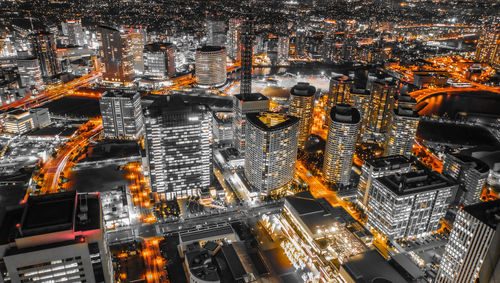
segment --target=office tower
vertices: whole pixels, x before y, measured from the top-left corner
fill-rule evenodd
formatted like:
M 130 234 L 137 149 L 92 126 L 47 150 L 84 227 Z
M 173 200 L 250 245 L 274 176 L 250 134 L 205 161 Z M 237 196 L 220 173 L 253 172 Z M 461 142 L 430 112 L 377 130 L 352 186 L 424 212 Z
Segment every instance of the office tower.
M 234 147 L 241 153 L 239 154 L 244 154 L 245 148 L 246 118 L 246 114 L 250 113 L 254 113 L 263 112 L 269 111 L 269 99 L 265 96 L 259 93 L 251 93 L 246 95 L 238 94 L 234 96 L 233 109 L 233 119 Z
M 159 97 L 145 110 L 146 140 L 147 156 L 151 174 L 150 179 L 152 192 L 157 194 L 160 199 L 182 198 L 197 195 L 202 191 L 208 190 L 210 184 L 212 149 L 211 143 L 212 137 L 211 121 L 213 116 L 207 106 L 199 104 L 188 104 L 184 102 L 181 96 L 175 95 L 173 96 Z
M 32 40 L 33 48 L 33 53 L 37 58 L 39 62 L 42 75 L 45 80 L 49 78 L 60 73 L 61 71 L 61 67 L 56 54 L 56 45 L 54 35 L 50 33 L 39 33 L 29 36 Z
M 350 92 L 351 92 L 352 102 L 353 100 L 353 105 L 360 113 L 361 120 L 360 125 L 359 138 L 362 138 L 364 134 L 368 119 L 368 117 L 370 110 L 370 106 L 371 96 L 370 92 L 365 90 L 366 89 L 358 89 L 353 87 Z
M 315 100 L 316 88 L 308 83 L 299 83 L 290 90 L 289 114 L 299 118 L 299 129 L 298 148 L 302 150 L 304 149 L 311 130 L 313 118 L 314 102 Z
M 386 156 L 397 155 L 411 156 L 415 137 L 420 118 L 417 112 L 410 108 L 405 108 L 401 106 L 392 111 L 392 115 L 389 128 L 385 142 L 385 147 L 384 151 Z
M 389 82 L 377 80 L 372 83 L 371 89 L 371 94 L 370 111 L 368 117 L 368 122 L 367 127 L 370 132 L 377 134 L 381 134 L 386 133 L 389 126 L 391 112 L 393 108 L 394 100 L 395 89 L 394 85 Z
M 247 20 L 242 25 L 242 29 L 240 35 L 240 48 L 241 68 L 240 93 L 244 95 L 250 94 L 252 91 L 252 76 L 253 54 L 253 33 L 251 21 Z
M 351 90 L 353 82 L 349 77 L 345 76 L 338 76 L 330 79 L 329 91 L 328 96 L 326 113 L 330 113 L 333 107 L 338 104 L 348 104 L 352 105 L 353 103 L 351 96 Z M 325 126 L 328 126 L 328 121 L 326 121 Z
M 439 283 L 472 282 L 498 282 L 500 269 L 499 265 L 500 247 L 500 200 L 497 200 L 464 207 L 459 210 L 453 224 L 453 228 L 442 258 L 437 275 L 434 282 Z
M 128 38 L 130 53 L 132 57 L 133 70 L 135 74 L 143 74 L 144 70 L 143 52 L 144 48 L 145 38 L 147 35 L 146 29 L 141 26 L 134 26 L 132 27 L 127 27 L 124 32 L 128 34 Z
M 127 33 L 118 30 L 114 28 L 104 26 L 100 26 L 98 29 L 98 35 L 100 43 L 100 54 L 103 66 L 102 73 L 103 80 L 110 83 L 119 84 L 128 84 L 131 80 L 134 72 L 133 59 L 133 55 L 130 49 L 130 39 Z
M 448 207 L 452 200 L 452 196 L 458 187 L 456 183 L 418 162 L 416 162 L 410 172 L 391 175 L 378 178 L 372 181 L 372 185 L 369 192 L 368 207 L 368 225 L 377 230 L 390 239 L 401 239 L 413 237 L 421 237 L 426 236 L 438 229 L 441 218 L 446 214 Z
M 489 174 L 489 166 L 482 161 L 476 158 L 460 154 L 447 153 L 444 157 L 442 174 L 449 176 L 460 183 L 460 189 L 457 195 L 457 199 L 460 205 L 470 205 L 481 202 L 481 195 L 486 184 Z
M 62 23 L 62 28 L 64 36 L 65 34 L 68 38 L 68 45 L 79 46 L 84 46 L 86 43 L 85 36 L 80 19 L 76 19 L 78 20 L 66 20 L 68 21 Z
M 412 162 L 406 157 L 401 155 L 393 155 L 395 156 L 390 156 L 371 159 L 365 160 L 362 166 L 361 171 L 360 179 L 358 187 L 358 196 L 359 202 L 365 210 L 367 205 L 370 191 L 374 179 L 390 175 L 406 173 L 410 171 L 412 166 Z
M 144 126 L 144 121 L 141 104 L 140 93 L 132 90 L 110 90 L 103 93 L 99 101 L 101 114 L 103 123 L 103 137 L 110 138 L 137 139 L 142 135 Z
M 330 121 L 324 156 L 323 169 L 323 173 L 325 180 L 335 185 L 340 188 L 349 185 L 350 181 L 351 170 L 356 141 L 358 136 L 360 121 L 360 114 L 358 110 L 347 104 L 338 104 L 332 108 L 330 114 Z
M 34 89 L 41 90 L 43 87 L 43 82 L 42 75 L 38 59 L 34 57 L 20 57 L 17 61 L 17 66 L 19 75 L 21 82 L 21 87 L 29 87 L 30 89 Z
M 288 64 L 289 46 L 290 39 L 288 35 L 289 34 L 280 34 L 279 36 L 278 34 L 277 53 L 277 59 L 278 64 Z
M 229 20 L 227 36 L 227 45 L 226 43 L 227 55 L 233 60 L 238 61 L 240 58 L 239 46 L 240 34 L 240 27 L 241 23 L 239 19 L 233 18 L 229 19 Z
M 245 160 L 244 171 L 246 177 L 251 185 L 263 194 L 269 193 L 289 187 L 293 179 L 297 154 L 299 118 L 281 113 L 263 112 L 258 113 L 250 113 L 246 115 L 247 122 L 246 127 Z
M 234 136 L 233 131 L 233 119 L 234 117 L 232 112 L 217 112 L 213 111 L 213 117 L 212 126 L 214 142 L 220 144 L 220 145 L 224 144 L 232 144 Z
M 207 40 L 206 45 L 209 46 L 219 46 L 224 47 L 226 44 L 226 25 L 225 21 L 213 19 L 207 19 L 205 23 L 205 29 Z
M 197 50 L 195 57 L 195 64 L 196 69 L 195 71 L 196 81 L 199 87 L 219 87 L 225 84 L 227 75 L 226 74 L 226 51 L 224 47 L 216 46 L 205 46 Z
M 5 114 L 4 123 L 4 128 L 5 132 L 16 134 L 23 134 L 32 130 L 44 127 L 51 123 L 48 108 L 37 108 L 26 111 L 27 110 L 15 109 L 11 110 Z
M 144 59 L 144 75 L 155 78 L 164 79 L 175 75 L 175 62 L 174 58 L 175 50 L 175 45 L 168 43 L 152 43 L 154 44 L 149 44 L 144 47 L 143 55 Z
M 74 191 L 30 197 L 26 203 L 7 209 L 0 225 L 3 236 L 0 245 L 0 281 L 5 282 L 91 282 L 104 283 L 113 282 L 113 272 L 110 253 L 105 238 L 100 197 L 99 193 L 78 193 Z
M 492 24 L 485 27 L 479 39 L 477 44 L 475 57 L 477 61 L 491 64 L 494 66 L 500 65 L 500 26 Z
M 306 24 L 304 23 L 299 23 L 298 26 L 295 31 L 295 40 L 294 44 L 295 52 L 295 56 L 296 58 L 300 58 L 304 56 L 306 52 L 306 30 L 305 28 Z

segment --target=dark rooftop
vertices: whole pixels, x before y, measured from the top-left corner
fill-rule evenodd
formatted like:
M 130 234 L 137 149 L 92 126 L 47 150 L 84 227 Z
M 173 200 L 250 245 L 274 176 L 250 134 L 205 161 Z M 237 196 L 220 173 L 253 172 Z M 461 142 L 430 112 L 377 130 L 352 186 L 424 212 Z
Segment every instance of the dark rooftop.
M 246 94 L 243 96 L 242 94 L 238 94 L 234 95 L 238 100 L 243 101 L 253 101 L 268 100 L 268 98 L 264 95 L 260 93 L 249 93 L 251 94 Z
M 225 50 L 225 47 L 219 46 L 204 46 L 202 47 L 197 49 L 197 52 L 212 52 L 221 51 Z
M 119 98 L 131 98 L 138 94 L 139 93 L 137 91 L 129 90 L 114 89 L 116 90 L 109 90 L 104 92 L 101 97 L 104 98 L 110 97 Z
M 227 263 L 232 276 L 235 281 L 239 281 L 243 279 L 243 276 L 247 274 L 232 244 L 229 245 L 223 245 L 221 249 L 222 254 Z
M 316 88 L 308 83 L 304 82 L 300 82 L 293 86 L 290 91 L 291 95 L 300 96 L 305 96 L 309 97 L 315 95 L 316 91 Z
M 174 48 L 175 46 L 174 44 L 170 43 L 165 43 L 155 42 L 157 43 L 148 44 L 144 46 L 144 52 L 164 52 L 171 48 Z
M 356 124 L 360 122 L 360 114 L 358 110 L 350 105 L 346 104 L 337 104 L 337 105 L 333 107 L 330 113 L 331 120 L 334 121 L 341 123 L 354 124 Z
M 470 206 L 463 207 L 463 210 L 471 215 L 475 218 L 487 225 L 493 229 L 497 228 L 500 221 L 500 199 L 497 200 L 475 204 Z
M 342 264 L 342 268 L 358 283 L 382 283 L 386 282 L 393 283 L 401 283 L 408 282 L 375 250 L 370 250 L 350 258 L 346 263 Z
M 394 156 L 389 156 L 370 159 L 365 160 L 366 164 L 374 167 L 375 168 L 388 168 L 393 169 L 410 166 L 411 165 L 411 161 L 406 157 L 401 155 L 392 155 Z
M 489 167 L 486 163 L 474 157 L 462 154 L 451 154 L 451 155 L 465 163 L 470 164 L 474 169 L 480 173 L 488 173 L 490 168 Z
M 182 243 L 183 242 L 187 242 L 196 241 L 204 239 L 211 237 L 227 235 L 232 234 L 234 234 L 234 230 L 232 229 L 230 225 L 224 225 L 216 228 L 197 230 L 199 231 L 195 231 L 180 233 L 179 235 Z

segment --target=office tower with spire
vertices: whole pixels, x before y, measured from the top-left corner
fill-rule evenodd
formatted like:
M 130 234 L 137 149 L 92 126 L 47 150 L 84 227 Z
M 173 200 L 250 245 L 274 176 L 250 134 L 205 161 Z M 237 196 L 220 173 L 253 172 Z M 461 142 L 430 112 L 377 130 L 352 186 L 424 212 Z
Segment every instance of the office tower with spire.
M 459 210 L 455 219 L 451 233 L 439 266 L 438 272 L 434 282 L 439 283 L 472 282 L 498 282 L 500 269 L 500 200 L 496 200 L 463 207 Z
M 248 94 L 252 92 L 252 76 L 253 54 L 253 41 L 254 37 L 253 32 L 253 28 L 252 24 L 250 20 L 246 20 L 242 25 L 240 36 L 240 53 L 241 63 L 240 94 Z
M 264 112 L 247 114 L 245 154 L 245 161 L 244 170 L 246 178 L 252 186 L 262 194 L 266 194 L 274 192 L 278 190 L 288 188 L 293 180 L 297 153 L 299 118 L 281 113 Z
M 212 131 L 211 127 L 212 115 L 207 106 L 200 104 L 184 102 L 182 96 L 175 95 L 158 97 L 145 111 L 146 138 L 146 149 L 150 172 L 150 179 L 152 192 L 157 194 L 160 199 L 172 199 L 198 195 L 202 192 L 206 192 L 210 186 L 212 154 Z
M 196 50 L 195 61 L 195 70 L 196 82 L 199 87 L 206 88 L 215 87 L 219 87 L 225 84 L 227 79 L 226 68 L 226 51 L 225 47 L 217 46 L 204 46 Z
M 263 112 L 269 111 L 269 99 L 261 93 L 251 93 L 249 94 L 238 94 L 234 96 L 233 105 L 233 131 L 234 137 L 233 146 L 238 150 L 240 154 L 244 155 L 245 149 L 246 123 L 246 114 L 250 113 L 254 113 Z
M 56 45 L 54 35 L 51 33 L 42 32 L 31 35 L 30 37 L 32 41 L 33 50 L 33 54 L 37 57 L 42 74 L 42 77 L 46 80 L 55 75 L 61 73 L 61 67 L 60 63 L 57 58 L 56 51 Z
M 143 134 L 144 128 L 144 121 L 141 103 L 140 93 L 132 90 L 110 90 L 105 92 L 104 92 L 99 100 L 100 108 L 103 124 L 103 134 L 105 138 L 126 139 L 138 139 Z
M 459 205 L 472 205 L 481 202 L 481 196 L 486 184 L 489 174 L 489 166 L 479 159 L 469 156 L 461 154 L 446 153 L 444 157 L 442 173 L 452 178 L 460 184 L 460 188 L 455 199 Z
M 392 114 L 389 129 L 386 136 L 385 143 L 385 147 L 384 151 L 386 156 L 395 155 L 403 155 L 408 157 L 411 156 L 415 137 L 420 118 L 417 112 L 410 108 L 406 108 L 400 105 L 398 108 L 392 111 Z
M 313 118 L 314 102 L 315 100 L 316 88 L 308 83 L 299 83 L 290 89 L 289 115 L 299 117 L 299 131 L 298 148 L 302 150 L 304 149 L 311 130 Z
M 134 74 L 133 55 L 130 49 L 130 39 L 127 33 L 111 27 L 103 26 L 98 26 L 98 36 L 100 44 L 100 53 L 103 66 L 102 75 L 104 81 L 110 83 L 117 85 L 126 85 L 130 83 Z
M 323 175 L 326 181 L 340 188 L 350 185 L 350 177 L 356 141 L 358 137 L 360 121 L 360 114 L 357 109 L 347 104 L 338 104 L 332 108 L 330 114 L 330 122 L 324 155 L 323 170 Z

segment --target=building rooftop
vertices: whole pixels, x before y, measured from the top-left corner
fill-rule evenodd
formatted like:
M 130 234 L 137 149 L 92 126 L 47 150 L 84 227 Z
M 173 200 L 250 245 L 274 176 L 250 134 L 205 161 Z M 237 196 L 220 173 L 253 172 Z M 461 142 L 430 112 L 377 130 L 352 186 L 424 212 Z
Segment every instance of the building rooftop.
M 298 124 L 299 118 L 281 113 L 265 112 L 261 112 L 259 113 L 250 113 L 246 114 L 247 121 L 256 127 L 264 131 L 273 131 L 283 129 L 296 123 Z
M 425 167 L 421 162 L 415 162 L 414 168 L 407 173 L 397 174 L 382 177 L 375 179 L 378 181 L 397 195 L 404 195 L 413 194 L 425 191 L 435 190 L 457 185 L 455 182 L 437 172 Z
M 197 49 L 197 52 L 217 52 L 224 51 L 225 49 L 225 47 L 219 46 L 204 46 L 202 47 Z
M 300 82 L 291 88 L 290 93 L 291 95 L 298 96 L 304 96 L 309 97 L 315 95 L 316 91 L 316 88 L 308 83 L 304 82 Z
M 486 163 L 474 157 L 462 154 L 450 154 L 457 159 L 458 159 L 464 163 L 469 164 L 472 168 L 480 173 L 488 173 L 490 168 L 489 167 Z
M 220 251 L 226 262 L 233 278 L 235 281 L 239 281 L 243 279 L 243 276 L 247 274 L 233 246 L 234 245 L 223 245 Z
M 185 243 L 188 242 L 198 241 L 209 238 L 214 237 L 222 236 L 226 235 L 230 235 L 235 233 L 231 226 L 229 225 L 223 225 L 218 227 L 209 229 L 201 229 L 196 231 L 184 232 L 179 234 L 180 240 Z
M 402 155 L 392 155 L 394 156 L 389 156 L 369 159 L 365 160 L 365 164 L 366 164 L 375 168 L 380 168 L 397 169 L 403 167 L 410 167 L 412 163 L 408 158 Z
M 144 46 L 144 52 L 164 52 L 168 50 L 168 49 L 175 48 L 175 45 L 171 43 L 163 43 L 158 42 L 154 43 L 148 44 Z
M 255 101 L 268 100 L 268 98 L 264 95 L 260 93 L 252 93 L 248 94 L 244 94 L 246 95 L 240 94 L 233 95 L 240 101 Z
M 408 282 L 375 250 L 369 250 L 361 254 L 351 257 L 346 263 L 342 264 L 342 267 L 350 277 L 358 283 L 401 283 Z
M 500 198 L 494 201 L 484 202 L 468 206 L 462 208 L 463 210 L 471 215 L 475 218 L 484 223 L 493 229 L 497 228 L 500 222 Z
M 360 114 L 358 110 L 350 105 L 346 104 L 337 104 L 337 105 L 333 107 L 330 113 L 331 121 L 340 122 L 338 123 L 356 124 L 360 122 Z
M 418 118 L 419 116 L 419 114 L 414 110 L 410 108 L 402 107 L 401 106 L 396 109 L 394 109 L 394 113 L 399 116 L 401 116 L 413 118 Z
M 213 263 L 208 250 L 203 249 L 199 249 L 186 253 L 186 258 L 191 274 L 197 278 L 206 282 L 219 282 L 220 279 L 218 274 L 216 265 Z
M 114 90 L 109 90 L 104 92 L 101 97 L 104 98 L 132 98 L 136 95 L 138 95 L 138 92 L 133 90 L 128 90 L 116 89 Z

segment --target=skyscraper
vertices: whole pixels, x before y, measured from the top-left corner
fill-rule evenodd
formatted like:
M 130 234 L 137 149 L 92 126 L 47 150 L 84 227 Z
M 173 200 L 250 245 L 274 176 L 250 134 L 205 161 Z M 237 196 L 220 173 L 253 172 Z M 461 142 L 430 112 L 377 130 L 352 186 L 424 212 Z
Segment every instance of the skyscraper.
M 32 40 L 33 48 L 33 53 L 37 58 L 39 62 L 42 75 L 45 80 L 61 72 L 61 67 L 56 54 L 56 45 L 54 35 L 50 33 L 46 33 L 42 32 L 30 36 Z
M 353 87 L 350 92 L 351 92 L 351 96 L 353 103 L 353 105 L 360 113 L 361 120 L 360 125 L 359 138 L 362 138 L 364 134 L 368 119 L 368 116 L 370 112 L 370 106 L 371 96 L 370 92 L 364 89 L 358 89 Z
M 241 39 L 240 47 L 241 69 L 240 92 L 242 95 L 246 95 L 252 93 L 252 76 L 253 54 L 253 33 L 251 21 L 247 20 L 242 24 L 242 29 L 240 35 L 240 41 Z
M 226 43 L 226 22 L 222 20 L 212 19 L 207 19 L 205 22 L 205 29 L 207 40 L 206 45 L 211 46 L 218 46 L 225 47 Z
M 466 155 L 447 153 L 444 157 L 442 174 L 449 176 L 460 183 L 460 189 L 457 195 L 457 199 L 460 205 L 472 205 L 481 202 L 481 195 L 485 187 L 487 179 L 489 175 L 489 166 L 481 160 Z
M 209 188 L 210 184 L 212 151 L 212 132 L 211 125 L 212 115 L 207 106 L 199 104 L 188 104 L 184 102 L 181 96 L 175 95 L 171 96 L 159 97 L 145 110 L 146 140 L 147 157 L 149 162 L 152 193 L 157 193 L 160 199 L 170 199 L 198 195 Z
M 308 83 L 299 83 L 290 89 L 290 93 L 289 114 L 299 118 L 299 128 L 298 149 L 304 149 L 308 138 L 311 131 L 311 127 L 313 118 L 314 102 L 315 100 L 316 88 Z
M 496 66 L 500 66 L 500 25 L 491 24 L 485 27 L 478 41 L 476 49 L 476 60 L 482 62 L 488 63 Z
M 244 96 L 243 94 L 238 94 L 234 96 L 233 109 L 233 125 L 234 141 L 233 146 L 241 153 L 239 154 L 244 154 L 245 149 L 246 123 L 246 114 L 250 113 L 254 113 L 263 112 L 269 111 L 269 99 L 265 96 L 259 93 L 251 93 Z
M 143 51 L 147 33 L 145 28 L 141 26 L 132 26 L 125 29 L 126 34 L 127 32 L 130 51 L 132 58 L 133 69 L 134 73 L 139 74 L 143 74 L 144 70 Z
M 352 105 L 353 101 L 351 95 L 351 90 L 353 82 L 346 76 L 337 76 L 339 77 L 334 77 L 330 79 L 329 91 L 328 96 L 326 113 L 330 113 L 333 107 L 338 104 L 348 104 Z M 328 120 L 325 124 L 326 128 L 328 125 Z
M 66 20 L 68 21 L 62 23 L 62 29 L 64 34 L 67 35 L 68 39 L 68 43 L 69 45 L 80 46 L 84 46 L 86 43 L 85 36 L 80 19 L 75 19 L 77 20 Z
M 439 269 L 436 278 L 434 282 L 439 283 L 470 282 L 497 282 L 499 277 L 500 225 L 500 200 L 486 202 L 464 207 L 458 211 L 457 215 L 453 224 L 453 228 L 440 263 Z
M 278 34 L 277 53 L 277 60 L 278 64 L 287 64 L 288 62 L 289 48 L 290 39 L 288 34 L 280 34 L 279 36 Z
M 325 149 L 323 167 L 323 173 L 325 180 L 339 187 L 347 186 L 350 182 L 350 176 L 355 146 L 359 131 L 360 119 L 360 114 L 358 110 L 347 104 L 338 104 L 332 108 L 330 114 L 330 122 Z
M 371 159 L 365 160 L 362 166 L 361 171 L 360 179 L 358 187 L 358 196 L 359 202 L 365 210 L 367 205 L 370 190 L 374 179 L 390 175 L 406 173 L 409 172 L 412 166 L 412 163 L 407 157 L 399 155 L 394 156 L 390 156 Z
M 205 46 L 198 49 L 197 50 L 195 58 L 196 69 L 195 71 L 196 81 L 199 87 L 219 87 L 225 84 L 227 76 L 226 72 L 226 52 L 225 47 L 215 46 Z
M 414 168 L 410 172 L 404 173 L 399 173 L 378 178 L 373 180 L 371 188 L 369 192 L 368 207 L 368 223 L 369 227 L 374 228 L 390 239 L 400 239 L 414 237 L 421 237 L 426 236 L 435 231 L 439 228 L 441 218 L 445 216 L 453 195 L 458 186 L 456 183 L 416 161 Z
M 410 108 L 405 108 L 401 106 L 391 112 L 392 114 L 389 128 L 385 142 L 385 156 L 396 155 L 403 155 L 408 157 L 411 155 L 415 136 L 420 119 L 420 118 L 417 112 Z
M 35 57 L 22 57 L 17 60 L 17 66 L 19 75 L 21 82 L 21 87 L 28 87 L 34 89 L 41 90 L 43 87 L 43 82 L 42 75 L 38 59 Z
M 103 66 L 102 73 L 103 71 L 103 80 L 110 83 L 119 84 L 125 84 L 130 83 L 134 72 L 133 59 L 133 55 L 130 48 L 130 39 L 127 33 L 118 30 L 114 28 L 103 26 L 98 27 L 98 35 L 100 43 L 100 53 Z
M 246 131 L 245 156 L 245 163 L 244 167 L 245 175 L 251 185 L 263 194 L 271 193 L 274 191 L 286 188 L 291 184 L 294 175 L 298 141 L 298 136 L 299 118 L 281 113 L 263 112 L 258 113 L 250 113 L 246 115 L 247 120 Z
M 144 130 L 144 120 L 142 111 L 140 95 L 139 92 L 128 90 L 110 90 L 103 93 L 99 101 L 103 125 L 103 137 L 112 138 L 138 139 Z
M 91 282 L 104 283 L 113 282 L 113 273 L 109 250 L 105 239 L 100 196 L 99 193 L 78 193 L 74 191 L 30 197 L 26 203 L 15 207 L 8 208 L 5 213 L 0 225 L 3 236 L 0 245 L 0 281 L 5 282 Z
M 239 19 L 235 18 L 234 18 L 229 19 L 229 20 L 227 36 L 227 45 L 226 43 L 227 54 L 231 59 L 236 61 L 240 59 L 239 45 L 240 35 L 240 27 L 241 23 Z
M 149 44 L 144 47 L 143 55 L 144 59 L 144 75 L 149 76 L 155 78 L 164 79 L 175 75 L 175 62 L 174 58 L 175 50 L 175 45 L 168 43 L 152 43 L 154 44 Z
M 394 98 L 396 87 L 390 82 L 377 80 L 373 82 L 371 90 L 371 94 L 370 111 L 368 117 L 368 130 L 375 134 L 381 134 L 386 133 L 389 125 L 391 112 L 393 108 L 394 102 Z

